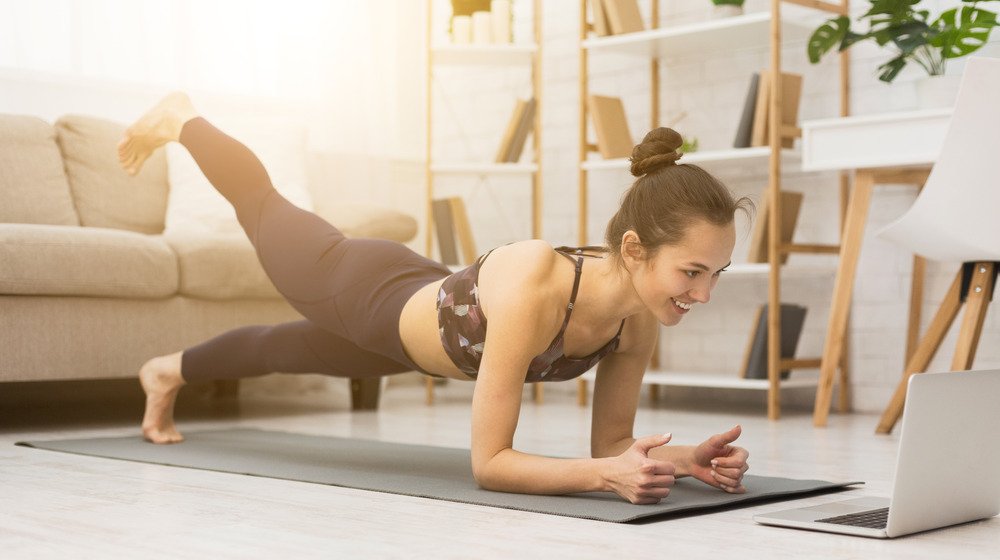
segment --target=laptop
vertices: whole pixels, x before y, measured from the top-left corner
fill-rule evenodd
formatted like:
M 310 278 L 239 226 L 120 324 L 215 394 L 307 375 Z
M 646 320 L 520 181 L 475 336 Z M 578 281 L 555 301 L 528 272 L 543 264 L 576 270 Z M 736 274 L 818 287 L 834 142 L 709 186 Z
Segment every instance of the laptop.
M 1000 477 L 988 475 L 1000 462 L 1000 447 L 995 443 L 1000 420 L 1000 370 L 922 374 L 911 376 L 908 385 L 891 499 L 868 497 L 758 515 L 753 518 L 756 523 L 879 538 L 890 538 L 995 516 L 1000 512 Z

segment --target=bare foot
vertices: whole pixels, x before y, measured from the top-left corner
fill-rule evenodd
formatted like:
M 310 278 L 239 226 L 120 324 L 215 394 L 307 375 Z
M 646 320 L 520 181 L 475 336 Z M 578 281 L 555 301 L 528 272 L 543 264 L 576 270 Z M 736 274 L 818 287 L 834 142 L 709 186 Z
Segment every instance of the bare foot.
M 173 414 L 177 393 L 185 383 L 181 373 L 181 352 L 172 354 L 151 359 L 140 369 L 139 376 L 142 387 L 146 394 L 146 404 L 142 427 L 143 436 L 148 441 L 159 444 L 180 443 L 184 437 L 178 432 L 174 423 Z
M 170 141 L 178 141 L 183 124 L 198 115 L 188 96 L 180 92 L 174 92 L 164 98 L 137 121 L 126 129 L 124 136 L 118 145 L 118 155 L 121 166 L 131 175 L 136 175 L 150 155 L 158 148 Z

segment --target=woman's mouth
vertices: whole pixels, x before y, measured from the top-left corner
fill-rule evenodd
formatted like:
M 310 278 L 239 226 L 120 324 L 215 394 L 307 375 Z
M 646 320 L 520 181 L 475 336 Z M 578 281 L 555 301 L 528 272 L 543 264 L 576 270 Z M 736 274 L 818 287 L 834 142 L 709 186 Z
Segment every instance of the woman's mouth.
M 673 304 L 674 311 L 682 315 L 690 311 L 694 304 L 680 301 L 674 298 L 670 298 Z

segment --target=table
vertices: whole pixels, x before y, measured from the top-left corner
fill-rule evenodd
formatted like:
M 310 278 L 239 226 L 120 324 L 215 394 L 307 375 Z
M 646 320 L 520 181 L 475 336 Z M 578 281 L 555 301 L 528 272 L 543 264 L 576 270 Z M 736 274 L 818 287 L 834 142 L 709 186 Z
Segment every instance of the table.
M 880 184 L 913 184 L 922 188 L 940 151 L 950 119 L 952 109 L 948 108 L 808 121 L 802 123 L 803 171 L 840 170 L 855 170 L 854 181 L 843 226 L 838 265 L 820 369 L 813 419 L 814 426 L 826 426 L 836 371 L 843 357 L 853 288 L 865 225 L 874 187 Z M 908 360 L 916 345 L 919 335 L 920 311 L 925 263 L 924 259 L 914 256 L 906 355 Z

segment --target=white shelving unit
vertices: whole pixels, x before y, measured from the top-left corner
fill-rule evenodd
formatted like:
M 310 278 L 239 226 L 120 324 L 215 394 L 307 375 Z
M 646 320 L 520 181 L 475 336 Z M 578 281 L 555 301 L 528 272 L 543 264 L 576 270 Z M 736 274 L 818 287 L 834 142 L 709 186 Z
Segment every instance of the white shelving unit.
M 541 237 L 542 170 L 541 131 L 542 91 L 541 82 L 542 40 L 542 11 L 541 0 L 533 0 L 532 11 L 533 38 L 531 43 L 495 44 L 440 44 L 441 37 L 434 26 L 434 0 L 428 0 L 427 5 L 426 49 L 427 53 L 426 93 L 426 220 L 427 228 L 425 252 L 429 258 L 433 258 L 434 230 L 433 206 L 435 177 L 444 175 L 477 177 L 500 176 L 522 176 L 531 181 L 532 237 Z M 527 163 L 462 162 L 438 162 L 433 160 L 433 109 L 435 69 L 442 67 L 468 67 L 481 69 L 529 68 L 531 73 L 532 95 L 535 100 L 535 111 L 531 134 L 534 149 Z M 429 376 L 426 381 L 427 403 L 432 405 L 434 398 L 433 381 Z M 535 399 L 541 400 L 541 385 L 535 385 Z M 503 131 L 498 129 L 497 134 L 498 140 Z
M 719 56 L 741 49 L 767 48 L 770 52 L 771 92 L 779 91 L 782 46 L 788 43 L 805 42 L 819 23 L 832 14 L 847 14 L 850 0 L 770 0 L 769 10 L 738 16 L 659 28 L 660 0 L 650 0 L 652 29 L 603 37 L 590 37 L 593 26 L 587 22 L 588 1 L 582 0 L 580 4 L 580 62 L 579 245 L 588 245 L 588 174 L 596 172 L 626 172 L 630 164 L 626 159 L 597 160 L 590 157 L 597 147 L 588 142 L 588 115 L 585 101 L 589 90 L 588 65 L 590 56 L 626 55 L 650 60 L 651 79 L 651 129 L 660 126 L 659 72 L 661 61 L 669 63 L 690 55 Z M 768 380 L 744 380 L 736 374 L 707 374 L 659 370 L 655 362 L 644 378 L 645 384 L 751 389 L 768 391 L 768 416 L 773 419 L 780 417 L 780 390 L 786 387 L 817 386 L 817 380 L 796 375 L 786 380 L 779 379 L 781 369 L 813 369 L 818 366 L 819 359 L 783 360 L 780 355 L 780 277 L 786 271 L 795 275 L 832 274 L 834 267 L 813 267 L 802 270 L 781 265 L 782 258 L 792 252 L 831 253 L 832 246 L 782 244 L 781 220 L 772 218 L 781 215 L 781 178 L 784 170 L 801 171 L 802 156 L 799 151 L 782 148 L 783 136 L 797 132 L 781 125 L 781 106 L 776 96 L 771 96 L 768 129 L 781 134 L 771 134 L 765 147 L 702 151 L 685 154 L 681 162 L 702 166 L 714 174 L 744 173 L 747 168 L 763 169 L 768 181 L 767 197 L 770 217 L 767 232 L 770 261 L 763 264 L 733 265 L 726 274 L 732 276 L 767 276 L 768 285 Z M 847 72 L 848 60 L 845 52 L 841 57 L 840 115 L 848 115 Z M 584 375 L 580 382 L 579 403 L 586 404 L 587 382 L 594 377 Z M 842 195 L 847 191 L 847 176 L 841 175 Z M 846 366 L 842 366 L 842 380 L 846 379 Z

